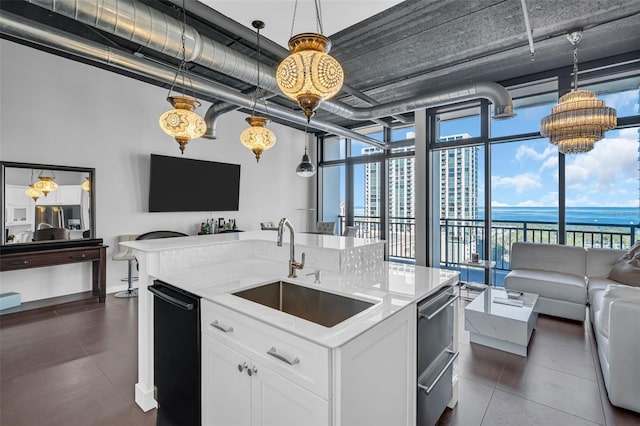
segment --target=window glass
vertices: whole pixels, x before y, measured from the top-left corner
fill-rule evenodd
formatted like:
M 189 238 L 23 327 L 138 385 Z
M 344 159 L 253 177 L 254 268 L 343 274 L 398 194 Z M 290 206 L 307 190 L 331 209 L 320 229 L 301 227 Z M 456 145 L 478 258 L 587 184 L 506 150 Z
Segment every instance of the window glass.
M 554 93 L 529 97 L 528 98 L 514 99 L 514 111 L 517 115 L 511 119 L 497 120 L 491 120 L 490 125 L 490 137 L 498 137 L 539 132 L 541 119 L 550 114 L 552 109 L 557 103 L 557 95 Z M 491 116 L 493 116 L 493 104 L 491 107 Z
M 411 126 L 407 127 L 399 128 L 391 130 L 391 141 L 393 142 L 398 141 L 402 141 L 410 139 L 415 139 L 415 126 Z
M 437 122 L 436 135 L 437 142 L 445 142 L 454 141 L 481 136 L 481 125 L 480 106 L 448 111 L 439 113 L 436 118 Z
M 336 229 L 343 229 L 338 227 L 343 223 L 345 212 L 345 165 L 338 165 L 336 166 L 325 166 L 321 168 L 322 172 L 322 221 L 336 223 Z
M 549 143 L 545 137 L 537 139 L 496 144 L 491 147 L 491 193 L 492 197 L 491 218 L 491 244 L 492 258 L 496 263 L 496 284 L 504 286 L 504 277 L 509 270 L 509 253 L 512 244 L 517 241 L 558 244 L 558 155 L 557 148 Z
M 335 136 L 325 137 L 323 144 L 323 161 L 337 160 L 346 158 L 346 140 Z
M 382 203 L 381 172 L 382 162 L 371 162 L 373 163 L 358 164 L 354 165 L 354 179 L 353 186 L 354 208 L 354 225 L 358 227 L 358 236 L 362 238 L 381 238 L 381 211 Z
M 410 157 L 390 159 L 388 173 L 388 215 L 387 248 L 389 257 L 405 260 L 415 260 L 415 223 L 414 200 L 415 196 L 414 173 L 415 157 Z
M 625 117 L 639 114 L 640 81 L 640 77 L 633 77 L 631 78 L 623 79 L 601 83 L 588 85 L 583 85 L 578 82 L 579 89 L 583 89 L 593 91 L 599 99 L 605 101 L 607 107 L 615 108 L 617 113 L 617 117 Z
M 367 143 L 353 140 L 351 142 L 351 156 L 356 157 L 366 155 L 370 155 L 384 152 L 384 150 L 380 148 L 371 145 Z
M 594 149 L 586 153 L 566 156 L 566 244 L 584 247 L 620 248 L 628 249 L 633 241 L 640 241 L 640 192 L 639 184 L 640 180 L 640 127 L 607 131 L 605 139 L 596 142 Z

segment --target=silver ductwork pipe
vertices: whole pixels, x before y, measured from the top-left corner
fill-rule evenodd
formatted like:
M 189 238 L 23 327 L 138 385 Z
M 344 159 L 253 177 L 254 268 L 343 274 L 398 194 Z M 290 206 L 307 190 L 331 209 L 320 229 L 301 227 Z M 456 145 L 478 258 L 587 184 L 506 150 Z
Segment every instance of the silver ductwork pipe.
M 182 58 L 181 42 L 182 24 L 179 20 L 166 15 L 137 0 L 25 0 L 31 3 L 149 48 L 177 58 Z M 344 118 L 354 120 L 370 120 L 414 111 L 417 109 L 438 106 L 481 97 L 489 100 L 494 104 L 495 118 L 508 118 L 514 115 L 511 97 L 505 88 L 493 82 L 479 82 L 464 85 L 454 90 L 440 91 L 435 94 L 420 95 L 410 99 L 364 108 L 356 108 L 337 101 L 325 101 L 320 104 L 320 108 Z M 250 58 L 224 45 L 198 33 L 196 29 L 187 25 L 185 31 L 185 53 L 187 60 L 252 84 L 257 84 L 257 62 Z M 261 87 L 270 92 L 281 93 L 275 79 L 275 71 L 272 67 L 260 66 L 264 71 L 260 76 Z
M 4 11 L 0 16 L 0 31 L 4 34 L 50 48 L 68 53 L 93 61 L 109 65 L 142 76 L 169 84 L 173 81 L 175 74 L 175 68 L 152 62 L 118 50 L 29 20 Z M 359 140 L 384 149 L 384 144 L 371 138 L 342 127 L 315 119 L 308 125 L 305 117 L 292 110 L 275 105 L 269 105 L 267 110 L 263 104 L 258 103 L 255 107 L 256 111 L 291 122 L 344 137 Z M 198 76 L 192 76 L 192 81 L 195 91 L 244 108 L 253 108 L 253 100 L 249 97 L 225 86 Z
M 210 106 L 205 115 L 204 120 L 206 124 L 207 128 L 204 135 L 202 137 L 207 139 L 211 139 L 213 140 L 217 139 L 217 123 L 220 116 L 226 113 L 240 109 L 237 105 L 226 102 L 216 102 Z

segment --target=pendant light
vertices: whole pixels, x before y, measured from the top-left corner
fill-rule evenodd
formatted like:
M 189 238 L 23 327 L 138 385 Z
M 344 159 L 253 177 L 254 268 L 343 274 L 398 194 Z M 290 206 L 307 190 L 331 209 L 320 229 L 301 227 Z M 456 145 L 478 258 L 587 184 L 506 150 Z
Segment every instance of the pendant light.
M 291 31 L 291 37 L 288 43 L 291 54 L 281 61 L 276 71 L 276 81 L 281 91 L 288 97 L 296 101 L 303 110 L 308 123 L 321 102 L 335 96 L 340 90 L 344 81 L 344 72 L 339 62 L 328 54 L 331 47 L 331 41 L 323 35 L 320 0 L 314 0 L 316 23 L 318 33 L 303 33 L 293 36 L 297 5 L 297 0 L 295 1 Z
M 54 173 L 50 171 L 51 175 L 46 174 L 46 173 L 43 169 L 38 176 L 39 181 L 34 183 L 33 186 L 35 189 L 40 191 L 44 194 L 45 198 L 50 192 L 54 191 L 58 188 L 58 184 L 54 181 L 55 177 Z
M 305 128 L 305 150 L 301 162 L 296 169 L 296 174 L 301 177 L 307 178 L 313 176 L 316 170 L 314 165 L 310 162 L 310 158 L 308 154 L 307 145 L 307 137 L 306 139 L 307 133 Z
M 90 192 L 91 186 L 90 178 L 89 177 L 85 177 L 85 181 L 81 184 L 81 187 L 84 191 L 89 192 Z
M 593 149 L 595 142 L 604 138 L 604 133 L 617 125 L 616 110 L 605 106 L 605 102 L 596 98 L 593 92 L 585 90 L 578 90 L 578 64 L 577 53 L 578 45 L 582 37 L 582 31 L 576 30 L 566 36 L 573 46 L 573 90 L 560 98 L 558 105 L 552 108 L 552 113 L 542 119 L 540 132 L 542 136 L 549 137 L 552 144 L 557 145 L 560 153 L 566 154 L 587 152 Z
M 33 177 L 34 171 L 35 170 L 31 169 L 31 175 L 30 184 L 25 191 L 25 194 L 29 197 L 36 201 L 45 194 L 43 192 L 35 188 L 33 182 Z
M 251 25 L 257 30 L 257 51 L 258 55 L 257 66 L 257 83 L 252 106 L 251 116 L 245 119 L 250 127 L 242 131 L 240 138 L 243 145 L 254 153 L 257 162 L 259 162 L 262 152 L 272 148 L 276 141 L 276 137 L 274 133 L 266 127 L 270 120 L 265 117 L 255 115 L 255 107 L 259 98 L 261 97 L 260 78 L 260 29 L 265 27 L 264 21 L 254 20 Z M 264 104 L 266 109 L 266 100 L 263 99 Z
M 185 47 L 186 17 L 185 4 L 185 0 L 182 1 L 182 32 L 181 36 L 182 54 L 182 59 L 177 69 L 176 74 L 170 87 L 167 100 L 174 108 L 162 114 L 159 120 L 159 125 L 164 132 L 173 137 L 178 143 L 182 154 L 184 154 L 184 150 L 189 141 L 202 136 L 206 130 L 206 124 L 202 118 L 192 111 L 201 105 L 196 98 L 192 83 L 187 66 Z M 182 96 L 171 96 L 174 87 L 179 75 L 181 75 L 182 81 L 182 87 L 184 92 L 188 80 L 193 97 L 186 96 L 183 92 Z

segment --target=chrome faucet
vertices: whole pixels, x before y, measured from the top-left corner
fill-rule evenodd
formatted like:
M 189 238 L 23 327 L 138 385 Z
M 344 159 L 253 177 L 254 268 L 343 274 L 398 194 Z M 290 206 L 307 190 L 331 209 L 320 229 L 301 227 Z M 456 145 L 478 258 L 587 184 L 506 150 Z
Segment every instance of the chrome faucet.
M 296 262 L 295 257 L 295 236 L 294 238 L 295 231 L 293 226 L 287 218 L 282 218 L 279 223 L 278 227 L 277 242 L 277 246 L 282 246 L 282 239 L 285 225 L 289 228 L 290 234 L 290 248 L 289 271 L 288 278 L 297 278 L 296 271 L 298 269 L 302 270 L 304 268 L 305 258 L 305 253 L 302 254 L 302 259 L 301 263 Z

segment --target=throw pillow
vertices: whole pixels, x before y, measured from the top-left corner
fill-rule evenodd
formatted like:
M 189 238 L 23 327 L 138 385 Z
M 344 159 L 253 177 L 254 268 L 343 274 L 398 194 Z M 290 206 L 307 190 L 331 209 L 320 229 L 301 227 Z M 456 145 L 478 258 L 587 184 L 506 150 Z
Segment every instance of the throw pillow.
M 609 278 L 620 283 L 633 286 L 640 286 L 640 240 L 624 255 L 614 264 L 609 274 Z

